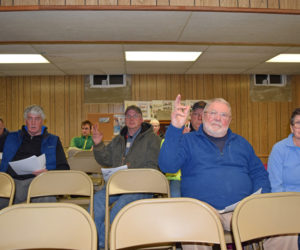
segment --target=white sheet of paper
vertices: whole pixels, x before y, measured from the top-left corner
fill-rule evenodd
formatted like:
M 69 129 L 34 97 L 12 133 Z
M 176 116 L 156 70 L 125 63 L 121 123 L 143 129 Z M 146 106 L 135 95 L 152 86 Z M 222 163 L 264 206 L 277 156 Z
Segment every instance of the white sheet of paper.
M 43 154 L 38 157 L 36 156 L 32 156 L 28 158 L 16 161 L 10 162 L 9 163 L 13 170 L 19 175 L 32 174 L 32 172 L 36 171 L 37 170 L 45 169 L 46 165 L 46 161 L 45 154 Z
M 105 181 L 106 182 L 107 182 L 110 176 L 114 173 L 120 170 L 124 169 L 128 169 L 128 166 L 126 165 L 124 165 L 119 167 L 113 168 L 101 168 L 102 174 Z
M 2 159 L 2 154 L 4 153 L 0 152 L 0 159 Z
M 230 212 L 234 210 L 237 205 L 240 201 L 237 202 L 226 207 L 224 207 L 226 208 L 222 210 L 218 210 L 218 211 L 220 214 Z M 260 189 L 253 193 L 254 194 L 260 194 L 262 190 L 262 188 L 260 188 Z

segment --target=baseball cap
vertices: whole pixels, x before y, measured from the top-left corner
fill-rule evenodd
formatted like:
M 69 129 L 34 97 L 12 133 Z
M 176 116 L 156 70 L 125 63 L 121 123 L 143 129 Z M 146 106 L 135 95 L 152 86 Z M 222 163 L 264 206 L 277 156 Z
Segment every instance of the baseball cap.
M 204 109 L 206 105 L 206 102 L 204 101 L 199 101 L 195 103 L 194 103 L 192 107 L 192 111 L 196 110 L 197 109 Z

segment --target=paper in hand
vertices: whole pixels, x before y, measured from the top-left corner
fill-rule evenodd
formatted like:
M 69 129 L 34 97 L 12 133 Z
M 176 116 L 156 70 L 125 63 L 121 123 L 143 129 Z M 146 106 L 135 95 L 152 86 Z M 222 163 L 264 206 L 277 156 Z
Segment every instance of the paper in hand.
M 123 165 L 123 166 L 112 168 L 101 168 L 102 174 L 105 181 L 106 182 L 107 182 L 110 176 L 114 173 L 120 170 L 124 169 L 128 169 L 127 165 Z
M 35 155 L 28 158 L 16 161 L 10 162 L 9 163 L 13 170 L 19 175 L 24 175 L 31 174 L 35 171 L 43 169 L 47 168 L 46 167 L 46 161 L 45 154 L 43 154 L 38 157 L 36 156 Z

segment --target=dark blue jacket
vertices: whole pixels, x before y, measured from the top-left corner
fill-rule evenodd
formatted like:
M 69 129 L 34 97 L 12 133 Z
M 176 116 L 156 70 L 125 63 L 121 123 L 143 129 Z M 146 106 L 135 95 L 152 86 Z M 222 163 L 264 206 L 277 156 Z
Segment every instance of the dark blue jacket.
M 2 135 L 0 135 L 0 152 L 3 152 L 4 145 L 6 138 L 9 133 L 9 132 L 5 127 Z
M 61 153 L 63 149 L 58 137 L 47 132 L 46 128 L 43 132 L 43 137 L 41 147 L 41 154 L 45 154 L 46 158 L 46 169 L 51 170 L 58 169 L 57 165 L 59 161 L 60 166 L 59 169 L 69 169 L 69 167 L 66 160 L 65 155 Z M 0 172 L 6 172 L 8 168 L 9 163 L 14 157 L 22 143 L 23 139 L 23 135 L 24 131 L 20 130 L 16 132 L 10 132 L 6 139 L 3 152 L 3 157 L 0 168 Z M 59 155 L 57 154 L 59 151 Z
M 222 152 L 219 149 L 203 132 L 203 125 L 200 126 L 199 130 L 192 133 L 182 134 L 182 129 L 178 129 L 170 125 L 167 131 L 159 156 L 159 166 L 162 171 L 166 173 L 176 173 L 180 168 L 182 173 L 181 180 L 181 188 L 182 196 L 195 198 L 208 203 L 217 209 L 223 209 L 227 206 L 237 202 L 261 188 L 263 192 L 270 192 L 270 183 L 268 178 L 268 174 L 261 161 L 256 155 L 251 145 L 242 137 L 228 130 L 228 137 Z

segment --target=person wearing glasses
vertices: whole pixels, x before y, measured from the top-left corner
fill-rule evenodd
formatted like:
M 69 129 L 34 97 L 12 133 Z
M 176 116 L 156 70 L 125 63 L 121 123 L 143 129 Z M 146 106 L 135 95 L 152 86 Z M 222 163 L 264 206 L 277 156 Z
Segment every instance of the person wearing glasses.
M 268 163 L 268 167 L 269 177 L 271 184 L 271 192 L 300 192 L 300 131 L 300 108 L 296 108 L 292 113 L 290 120 L 290 128 L 291 132 L 288 137 L 276 143 L 273 147 L 269 156 Z M 298 236 L 289 236 L 294 237 L 294 241 L 297 241 Z M 300 250 L 300 240 L 298 240 L 299 248 Z
M 296 108 L 292 113 L 290 120 L 290 128 L 291 132 L 288 137 L 276 143 L 273 147 L 268 160 L 268 169 L 272 192 L 300 192 L 300 127 L 300 108 Z
M 208 101 L 204 109 L 203 118 L 203 124 L 201 124 L 199 130 L 191 133 L 182 134 L 189 111 L 189 106 L 185 106 L 181 104 L 181 97 L 179 94 L 175 101 L 175 107 L 171 115 L 171 123 L 165 135 L 165 140 L 161 148 L 159 159 L 159 166 L 162 171 L 168 173 L 175 173 L 181 168 L 181 196 L 193 198 L 206 202 L 219 211 L 224 230 L 231 231 L 230 225 L 231 223 L 232 211 L 224 212 L 223 210 L 227 207 L 258 191 L 264 193 L 271 191 L 271 187 L 267 172 L 264 167 L 262 162 L 256 155 L 252 147 L 246 139 L 239 135 L 232 132 L 229 127 L 232 117 L 230 104 L 225 100 L 221 98 L 216 98 Z M 269 239 L 264 242 L 264 249 L 295 249 L 291 242 L 283 240 L 278 242 L 277 246 L 272 245 L 273 239 Z M 200 244 L 182 244 L 183 250 L 192 249 L 212 249 L 211 246 Z M 289 243 L 284 246 L 280 243 Z
M 202 121 L 203 111 L 206 105 L 206 102 L 202 101 L 201 101 L 194 103 L 191 109 L 191 114 L 190 112 L 191 119 L 190 117 L 190 122 L 186 124 L 186 125 L 183 132 L 184 133 L 190 132 L 197 131 L 202 123 Z
M 161 139 L 156 135 L 153 132 L 152 126 L 148 123 L 143 122 L 142 112 L 139 107 L 132 105 L 133 106 L 128 106 L 125 112 L 125 126 L 121 129 L 120 134 L 113 138 L 113 139 L 107 146 L 103 142 L 103 134 L 98 129 L 97 123 L 92 127 L 92 136 L 94 143 L 93 151 L 96 161 L 101 165 L 111 167 L 117 167 L 125 165 L 129 168 L 149 168 L 158 169 L 158 157 L 160 149 L 160 143 Z M 104 248 L 105 244 L 105 228 L 104 224 L 105 214 L 105 199 L 106 187 L 97 192 L 94 197 L 94 205 L 95 223 L 98 231 L 99 249 Z M 112 222 L 114 218 L 123 206 L 133 201 L 145 198 L 152 198 L 152 194 L 125 194 L 111 197 L 110 199 L 110 203 L 116 202 L 110 212 L 110 221 Z

